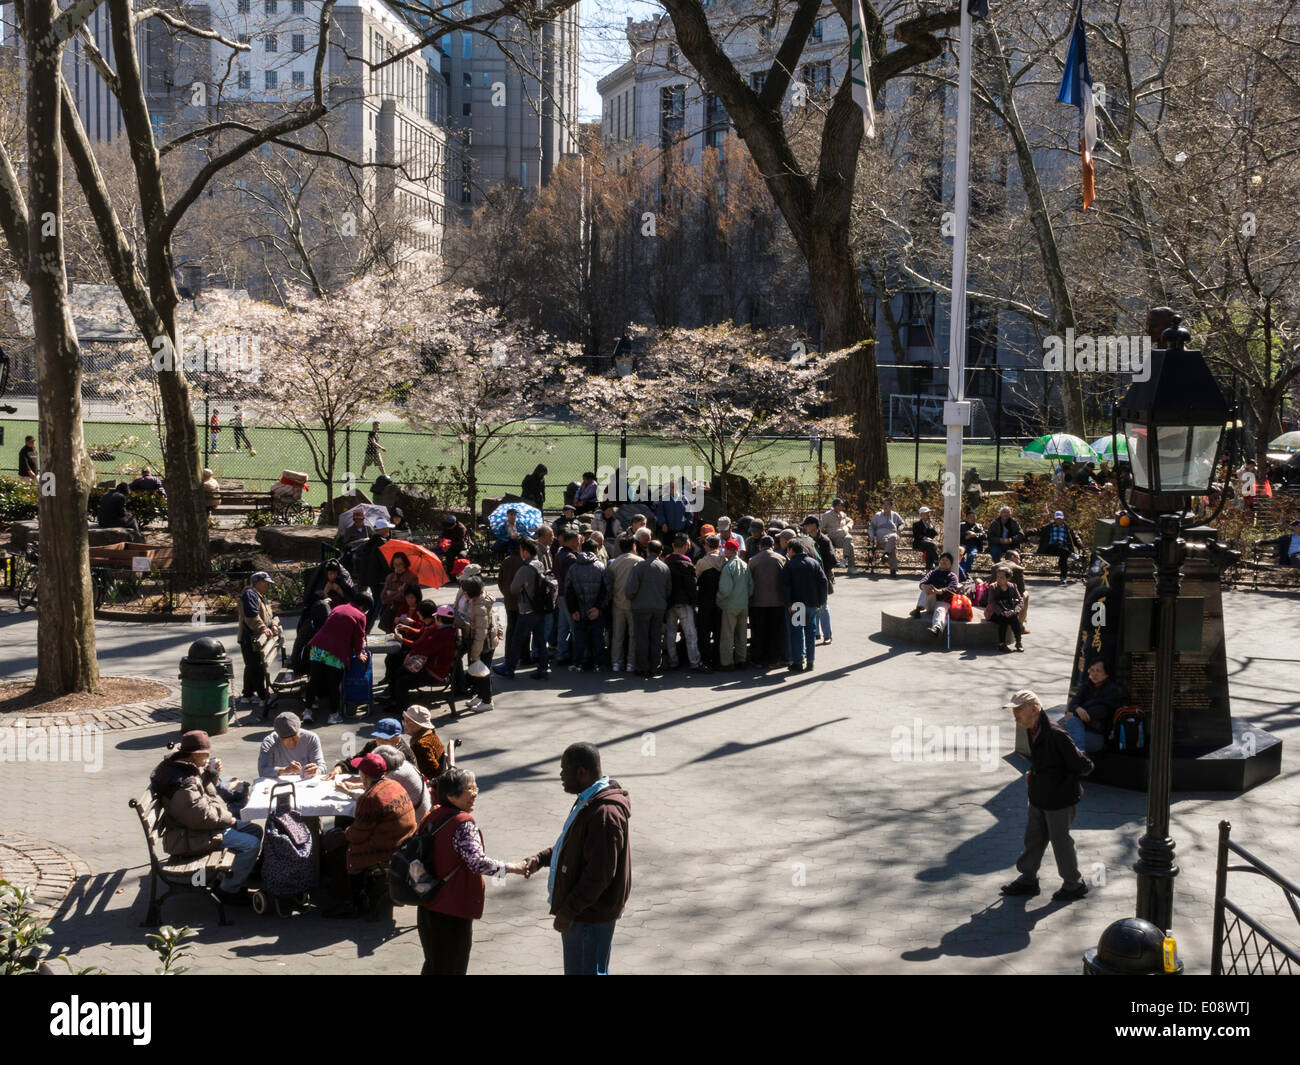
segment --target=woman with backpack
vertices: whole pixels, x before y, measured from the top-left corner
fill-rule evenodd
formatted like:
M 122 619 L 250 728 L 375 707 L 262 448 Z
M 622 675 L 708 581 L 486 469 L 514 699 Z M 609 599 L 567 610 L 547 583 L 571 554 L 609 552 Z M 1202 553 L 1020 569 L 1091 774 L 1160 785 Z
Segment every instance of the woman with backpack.
M 417 927 L 425 959 L 421 975 L 466 975 L 472 944 L 473 921 L 482 917 L 485 894 L 484 875 L 502 879 L 509 874 L 524 874 L 525 862 L 509 863 L 492 859 L 484 851 L 482 835 L 472 815 L 479 791 L 473 773 L 454 766 L 437 779 L 438 804 L 421 825 L 420 832 L 432 836 L 432 876 L 441 883 L 433 897 L 419 905 Z

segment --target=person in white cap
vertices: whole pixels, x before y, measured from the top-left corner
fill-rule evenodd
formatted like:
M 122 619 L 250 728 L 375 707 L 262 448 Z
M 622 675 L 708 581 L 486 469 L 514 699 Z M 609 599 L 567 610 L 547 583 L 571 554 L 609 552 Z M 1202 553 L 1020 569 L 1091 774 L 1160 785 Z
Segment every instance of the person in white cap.
M 1049 841 L 1064 884 L 1051 897 L 1057 901 L 1072 901 L 1087 895 L 1087 886 L 1080 873 L 1074 843 L 1069 832 L 1084 791 L 1079 779 L 1092 772 L 1093 762 L 1078 749 L 1064 729 L 1047 717 L 1036 694 L 1027 688 L 1016 692 L 1004 709 L 1012 709 L 1016 724 L 1028 731 L 1031 767 L 1025 775 L 1028 793 L 1028 816 L 1022 852 L 1016 863 L 1019 876 L 1001 888 L 1001 895 L 1030 897 L 1039 894 L 1038 871 Z
M 930 520 L 931 509 L 927 506 L 920 506 L 917 519 L 912 525 L 913 545 L 914 549 L 923 553 L 925 568 L 929 569 L 935 566 L 939 553 L 938 532 Z
M 1083 548 L 1082 542 L 1078 536 L 1066 522 L 1064 513 L 1058 509 L 1054 514 L 1052 522 L 1039 530 L 1039 540 L 1038 553 L 1058 557 L 1058 575 L 1061 583 L 1067 583 L 1069 563 L 1078 557 Z

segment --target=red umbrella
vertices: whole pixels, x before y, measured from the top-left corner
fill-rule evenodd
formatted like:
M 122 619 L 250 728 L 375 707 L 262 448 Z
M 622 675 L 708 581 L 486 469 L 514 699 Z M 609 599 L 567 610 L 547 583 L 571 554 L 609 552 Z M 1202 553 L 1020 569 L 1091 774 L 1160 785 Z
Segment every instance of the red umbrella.
M 391 564 L 394 554 L 401 553 L 405 555 L 409 564 L 408 572 L 413 580 L 422 587 L 439 588 L 447 582 L 446 572 L 441 561 L 435 554 L 424 547 L 410 542 L 390 539 L 379 548 L 381 555 Z

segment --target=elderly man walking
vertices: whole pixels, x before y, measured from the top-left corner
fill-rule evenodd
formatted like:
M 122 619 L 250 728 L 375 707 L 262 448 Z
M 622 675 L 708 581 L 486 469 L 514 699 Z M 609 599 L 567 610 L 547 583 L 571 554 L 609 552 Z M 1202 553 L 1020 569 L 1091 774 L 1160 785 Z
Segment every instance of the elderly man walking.
M 1001 888 L 1001 895 L 1033 897 L 1039 893 L 1038 870 L 1049 841 L 1064 884 L 1051 897 L 1057 901 L 1072 901 L 1087 895 L 1087 886 L 1080 873 L 1074 844 L 1070 831 L 1083 790 L 1079 779 L 1091 773 L 1094 764 L 1076 746 L 1064 729 L 1047 717 L 1037 696 L 1031 690 L 1019 690 L 1004 708 L 1012 709 L 1016 723 L 1028 731 L 1031 767 L 1025 776 L 1028 793 L 1028 816 L 1022 853 L 1016 863 L 1019 877 Z

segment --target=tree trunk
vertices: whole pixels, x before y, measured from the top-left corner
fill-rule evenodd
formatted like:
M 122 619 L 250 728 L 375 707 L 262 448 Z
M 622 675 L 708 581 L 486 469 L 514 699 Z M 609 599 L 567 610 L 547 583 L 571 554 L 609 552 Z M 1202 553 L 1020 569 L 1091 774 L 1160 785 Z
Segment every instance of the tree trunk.
M 878 376 L 873 341 L 866 341 L 836 369 L 833 379 L 833 413 L 853 418 L 854 433 L 836 440 L 836 462 L 852 462 L 855 482 L 848 491 L 869 494 L 889 477 L 888 453 L 885 442 Z M 823 331 L 823 345 L 828 352 L 842 349 L 873 335 L 855 262 L 849 243 L 849 228 L 833 229 L 819 227 L 809 233 L 808 265 L 811 290 Z
M 43 462 L 39 503 L 40 551 L 38 596 L 45 609 L 38 623 L 36 688 L 56 694 L 93 691 L 98 682 L 91 582 L 88 559 L 87 506 L 95 471 L 84 446 L 81 400 L 82 368 L 81 354 L 68 304 L 63 242 L 62 161 L 60 146 L 60 45 L 54 41 L 53 24 L 59 12 L 52 0 L 27 0 L 25 14 L 27 49 L 28 221 L 28 280 L 35 341 L 40 454 Z

